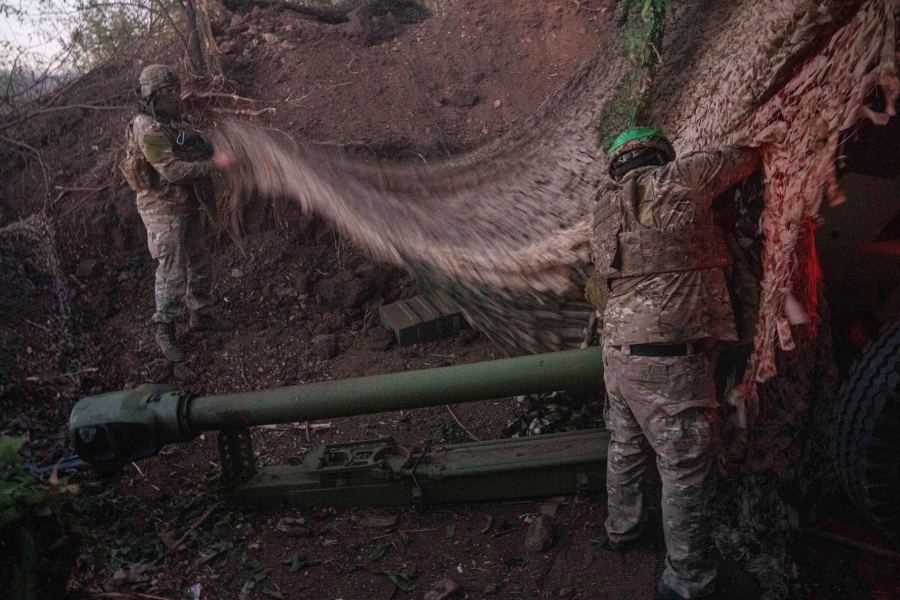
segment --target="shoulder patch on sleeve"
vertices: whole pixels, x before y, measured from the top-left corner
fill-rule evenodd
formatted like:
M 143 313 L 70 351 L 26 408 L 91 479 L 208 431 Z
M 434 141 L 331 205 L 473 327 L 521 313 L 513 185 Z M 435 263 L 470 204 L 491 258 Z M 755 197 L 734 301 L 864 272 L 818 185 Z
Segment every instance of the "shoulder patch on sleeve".
M 145 156 L 150 163 L 157 163 L 163 161 L 167 153 L 171 152 L 171 146 L 167 137 L 161 131 L 150 131 L 145 133 L 142 139 L 142 150 Z

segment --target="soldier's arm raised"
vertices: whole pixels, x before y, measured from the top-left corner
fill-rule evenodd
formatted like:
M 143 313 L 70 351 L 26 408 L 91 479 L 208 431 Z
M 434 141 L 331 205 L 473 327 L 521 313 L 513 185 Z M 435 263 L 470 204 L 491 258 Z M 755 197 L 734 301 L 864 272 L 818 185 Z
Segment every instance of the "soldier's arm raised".
M 140 148 L 146 158 L 161 177 L 171 183 L 177 184 L 188 183 L 208 177 L 214 169 L 212 160 L 194 161 L 184 161 L 176 158 L 169 138 L 157 127 L 149 127 L 138 136 Z
M 707 205 L 724 192 L 752 174 L 761 166 L 761 155 L 757 149 L 746 147 L 724 147 L 718 150 L 693 152 L 675 161 L 674 167 L 684 183 L 695 190 Z

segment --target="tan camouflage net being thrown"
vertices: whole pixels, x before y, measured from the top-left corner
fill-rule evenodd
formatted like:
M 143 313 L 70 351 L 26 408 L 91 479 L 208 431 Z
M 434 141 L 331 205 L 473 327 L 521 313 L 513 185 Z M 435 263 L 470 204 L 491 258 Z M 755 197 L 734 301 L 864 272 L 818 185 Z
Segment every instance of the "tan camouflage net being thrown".
M 375 256 L 403 266 L 422 277 L 428 288 L 456 300 L 473 322 L 510 353 L 539 352 L 579 345 L 592 309 L 582 298 L 583 285 L 590 268 L 588 242 L 591 203 L 607 171 L 596 143 L 596 121 L 617 99 L 617 91 L 634 71 L 618 39 L 601 40 L 599 51 L 538 113 L 504 137 L 454 159 L 426 165 L 363 161 L 312 145 L 296 146 L 282 135 L 243 124 L 226 124 L 217 134 L 216 144 L 236 151 L 242 165 L 227 207 L 235 225 L 254 198 L 291 198 L 330 221 Z M 834 165 L 840 133 L 862 118 L 884 123 L 893 112 L 898 92 L 895 27 L 900 8 L 895 0 L 694 0 L 678 2 L 666 19 L 659 67 L 640 73 L 647 122 L 666 129 L 680 153 L 725 143 L 763 146 L 765 159 L 765 205 L 761 225 L 766 237 L 764 272 L 754 354 L 742 392 L 775 375 L 775 346 L 788 351 L 795 345 L 783 305 L 789 293 L 799 298 L 811 315 L 815 315 L 817 265 L 799 265 L 794 251 L 823 201 L 841 202 Z M 880 113 L 866 104 L 879 94 Z M 753 393 L 732 396 L 737 403 Z

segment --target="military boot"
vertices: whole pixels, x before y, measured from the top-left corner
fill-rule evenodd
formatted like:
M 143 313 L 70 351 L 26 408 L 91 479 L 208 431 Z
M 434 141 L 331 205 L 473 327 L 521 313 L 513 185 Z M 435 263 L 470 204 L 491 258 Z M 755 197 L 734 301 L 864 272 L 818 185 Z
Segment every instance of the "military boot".
M 659 582 L 654 595 L 654 600 L 686 600 L 684 597 L 669 588 L 661 582 Z M 721 597 L 715 589 L 711 592 L 696 599 L 698 600 L 721 600 Z
M 175 323 L 158 323 L 155 325 L 154 338 L 156 343 L 162 353 L 167 360 L 174 363 L 178 363 L 185 360 L 185 356 L 181 349 L 178 348 L 176 341 Z
M 643 527 L 637 538 L 621 542 L 611 540 L 608 536 L 599 543 L 599 547 L 606 551 L 618 554 L 623 554 L 631 551 L 643 545 L 646 540 L 645 530 Z
M 683 597 L 667 587 L 661 585 L 657 587 L 654 596 L 654 600 L 685 600 Z
M 231 321 L 224 319 L 219 319 L 205 313 L 191 313 L 189 321 L 189 326 L 191 330 L 198 331 L 230 331 L 234 326 Z

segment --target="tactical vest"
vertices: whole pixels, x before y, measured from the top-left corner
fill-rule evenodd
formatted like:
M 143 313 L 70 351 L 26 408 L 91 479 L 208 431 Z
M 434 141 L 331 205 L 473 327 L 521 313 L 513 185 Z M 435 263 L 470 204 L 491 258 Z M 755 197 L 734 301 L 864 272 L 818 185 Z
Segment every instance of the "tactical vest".
M 177 159 L 190 162 L 208 160 L 212 158 L 214 152 L 212 146 L 200 131 L 191 127 L 187 127 L 182 129 L 177 129 L 173 128 L 169 130 L 171 135 L 173 136 L 172 141 L 173 154 Z
M 645 226 L 638 220 L 638 207 L 641 200 L 637 174 L 626 179 L 622 187 L 603 194 L 594 211 L 593 218 L 592 247 L 595 265 L 600 276 L 608 279 L 726 267 L 732 263 L 723 235 L 711 221 L 704 223 L 694 223 L 663 229 Z M 608 202 L 602 202 L 602 198 L 609 198 Z
M 119 167 L 129 186 L 135 191 L 157 189 L 160 184 L 159 175 L 153 167 L 146 159 L 134 139 L 133 127 L 134 118 L 127 128 L 126 149 L 126 154 Z M 213 148 L 201 133 L 194 128 L 177 129 L 167 122 L 161 122 L 163 131 L 172 147 L 173 154 L 178 160 L 189 161 L 209 160 L 213 154 Z

